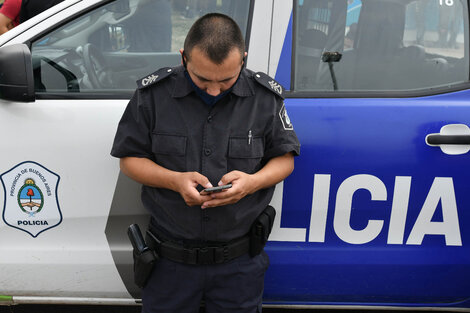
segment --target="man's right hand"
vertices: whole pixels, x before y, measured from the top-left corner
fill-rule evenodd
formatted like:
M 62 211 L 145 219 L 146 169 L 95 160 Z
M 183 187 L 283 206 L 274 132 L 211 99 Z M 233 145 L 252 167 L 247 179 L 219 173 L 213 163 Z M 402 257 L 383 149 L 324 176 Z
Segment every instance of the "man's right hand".
M 125 157 L 120 159 L 120 165 L 121 169 L 124 174 L 138 182 L 148 186 L 172 190 L 180 194 L 188 206 L 203 205 L 201 204 L 211 199 L 211 195 L 200 195 L 198 190 L 195 188 L 199 185 L 209 189 L 213 185 L 209 182 L 208 178 L 197 172 L 178 172 L 169 170 L 157 164 L 151 160 L 146 158 L 129 157 Z
M 207 178 L 203 175 L 197 172 L 181 172 L 177 174 L 175 181 L 176 182 L 175 189 L 183 198 L 185 202 L 188 206 L 202 205 L 202 203 L 211 199 L 211 195 L 201 195 L 197 189 L 196 189 L 199 184 L 205 188 L 209 188 L 213 187 Z

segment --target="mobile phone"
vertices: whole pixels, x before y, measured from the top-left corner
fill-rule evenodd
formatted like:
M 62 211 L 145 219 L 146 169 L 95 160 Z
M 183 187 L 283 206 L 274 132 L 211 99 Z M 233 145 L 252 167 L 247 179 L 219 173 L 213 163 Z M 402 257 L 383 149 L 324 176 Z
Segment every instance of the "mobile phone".
M 232 184 L 228 184 L 226 185 L 218 186 L 204 189 L 200 192 L 203 193 L 209 193 L 220 192 L 224 190 L 232 187 Z

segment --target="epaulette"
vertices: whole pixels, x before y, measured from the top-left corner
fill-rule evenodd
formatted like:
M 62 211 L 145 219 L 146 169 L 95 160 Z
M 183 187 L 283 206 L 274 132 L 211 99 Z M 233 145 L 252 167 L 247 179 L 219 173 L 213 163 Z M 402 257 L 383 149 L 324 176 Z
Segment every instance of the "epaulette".
M 255 80 L 256 81 L 260 84 L 273 92 L 282 98 L 284 98 L 283 94 L 284 88 L 277 82 L 272 78 L 266 74 L 262 72 L 258 72 L 253 75 L 253 76 Z
M 174 71 L 173 69 L 169 67 L 165 67 L 160 69 L 149 75 L 137 81 L 138 89 L 141 89 L 147 87 L 156 83 L 162 80 L 171 75 Z

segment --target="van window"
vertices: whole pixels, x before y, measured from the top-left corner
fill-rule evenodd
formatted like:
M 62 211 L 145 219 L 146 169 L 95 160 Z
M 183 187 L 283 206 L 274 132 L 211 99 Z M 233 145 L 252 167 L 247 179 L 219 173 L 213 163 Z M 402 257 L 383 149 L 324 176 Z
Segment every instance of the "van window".
M 38 96 L 56 93 L 111 93 L 116 94 L 123 93 L 128 94 L 136 88 L 136 81 L 164 66 L 175 66 L 181 63 L 179 49 L 183 47 L 185 37 L 190 27 L 198 17 L 210 12 L 218 12 L 226 14 L 235 19 L 245 34 L 247 30 L 248 18 L 250 5 L 249 0 L 230 0 L 218 1 L 196 0 L 187 1 L 175 0 L 116 0 L 76 18 L 33 42 L 32 47 L 33 64 L 36 92 Z
M 469 80 L 468 33 L 468 11 L 467 2 L 462 0 L 303 0 L 296 3 L 295 61 L 294 90 L 301 91 L 382 91 L 417 90 L 452 86 Z

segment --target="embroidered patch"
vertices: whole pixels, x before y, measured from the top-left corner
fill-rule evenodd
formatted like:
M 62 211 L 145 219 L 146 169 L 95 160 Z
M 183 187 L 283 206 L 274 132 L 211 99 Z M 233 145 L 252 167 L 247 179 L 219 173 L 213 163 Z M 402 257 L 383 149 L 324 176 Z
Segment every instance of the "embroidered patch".
M 279 113 L 279 116 L 285 130 L 293 130 L 293 126 L 289 117 L 286 109 L 284 103 L 283 103 L 282 107 Z
M 161 81 L 172 74 L 174 73 L 173 69 L 166 67 L 167 68 L 162 68 L 153 73 L 148 75 L 144 78 L 140 79 L 136 82 L 139 89 L 147 87 L 152 85 L 160 81 Z
M 145 78 L 143 78 L 141 82 L 142 86 L 146 86 L 154 82 L 158 79 L 159 76 L 157 75 L 153 75 L 153 74 Z
M 283 89 L 282 85 L 275 81 L 274 79 L 267 75 L 261 72 L 257 72 L 253 76 L 256 82 L 257 82 L 266 88 L 282 98 L 284 99 L 283 94 L 284 89 Z
M 281 85 L 275 81 L 273 80 L 269 81 L 268 83 L 272 89 L 278 93 L 280 94 L 278 95 L 282 95 L 283 90 Z

